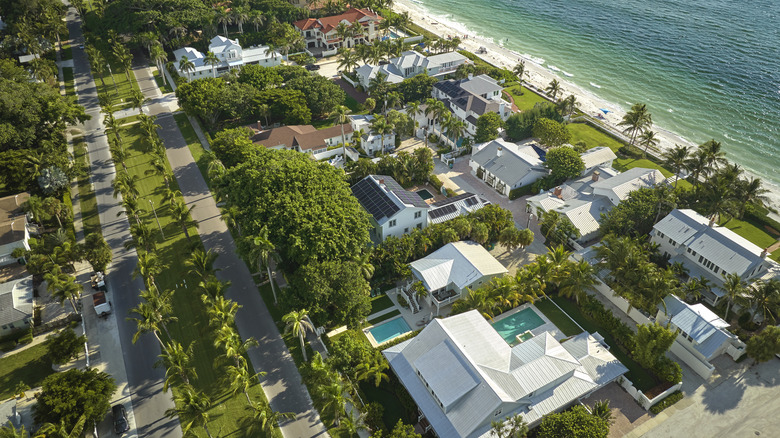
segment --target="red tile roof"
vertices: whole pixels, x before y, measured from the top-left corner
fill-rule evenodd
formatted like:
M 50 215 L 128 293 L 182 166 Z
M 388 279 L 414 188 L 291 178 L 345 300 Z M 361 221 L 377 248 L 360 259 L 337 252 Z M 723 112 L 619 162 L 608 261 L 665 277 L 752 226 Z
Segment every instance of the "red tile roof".
M 322 33 L 327 33 L 338 26 L 341 21 L 346 20 L 351 24 L 365 17 L 378 21 L 383 19 L 381 16 L 367 9 L 362 9 L 352 8 L 340 15 L 325 17 L 318 19 L 311 18 L 297 21 L 292 24 L 301 30 L 320 29 Z
M 252 137 L 253 143 L 262 145 L 269 148 L 273 147 L 282 146 L 286 148 L 293 148 L 297 147 L 304 151 L 328 147 L 324 140 L 336 137 L 341 135 L 341 126 L 337 125 L 326 129 L 318 130 L 311 125 L 290 125 L 259 132 Z M 344 135 L 347 136 L 352 133 L 352 128 L 350 124 L 344 124 Z

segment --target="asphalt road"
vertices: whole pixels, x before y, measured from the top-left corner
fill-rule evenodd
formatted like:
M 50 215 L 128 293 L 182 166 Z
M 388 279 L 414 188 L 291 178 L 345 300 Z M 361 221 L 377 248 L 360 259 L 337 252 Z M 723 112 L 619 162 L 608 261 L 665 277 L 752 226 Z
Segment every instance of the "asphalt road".
M 103 235 L 113 251 L 113 262 L 107 276 L 107 284 L 112 292 L 120 339 L 138 434 L 144 437 L 182 437 L 178 419 L 168 419 L 164 414 L 165 410 L 174 406 L 170 395 L 162 392 L 164 370 L 152 367 L 161 352 L 152 335 L 143 336 L 135 345 L 131 341 L 136 329 L 135 323 L 126 319 L 130 310 L 139 303 L 139 292 L 144 286 L 140 279 L 132 280 L 132 273 L 138 261 L 135 250 L 126 250 L 122 244 L 131 239 L 128 220 L 121 206 L 121 196 L 114 198 L 111 183 L 114 178 L 115 170 L 110 155 L 97 98 L 97 92 L 84 51 L 74 44 L 72 48 L 74 67 L 74 79 L 78 94 L 78 101 L 93 118 L 80 126 L 84 131 L 88 146 L 92 181 L 95 190 Z M 81 22 L 74 9 L 70 8 L 67 14 L 67 24 L 72 39 L 79 42 L 83 40 L 80 26 Z

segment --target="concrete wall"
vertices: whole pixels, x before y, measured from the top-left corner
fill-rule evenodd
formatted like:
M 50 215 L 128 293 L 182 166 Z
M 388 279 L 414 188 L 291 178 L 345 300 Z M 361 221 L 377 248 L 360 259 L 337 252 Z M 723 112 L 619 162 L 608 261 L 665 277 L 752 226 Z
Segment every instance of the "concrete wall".
M 630 306 L 629 302 L 625 299 L 619 296 L 615 295 L 613 290 L 603 282 L 599 281 L 595 288 L 598 292 L 627 315 L 635 322 L 638 324 L 646 324 L 651 323 L 654 321 L 633 307 L 630 312 L 627 311 Z
M 685 346 L 680 343 L 679 340 L 675 340 L 669 351 L 675 354 L 678 358 L 684 362 L 699 375 L 706 380 L 712 375 L 715 369 L 712 365 L 698 357 L 686 349 Z
M 661 401 L 662 399 L 681 388 L 682 382 L 676 384 L 654 398 L 650 399 L 647 397 L 640 391 L 633 386 L 633 383 L 624 376 L 621 376 L 617 381 L 619 385 L 645 409 L 649 411 L 649 408 Z

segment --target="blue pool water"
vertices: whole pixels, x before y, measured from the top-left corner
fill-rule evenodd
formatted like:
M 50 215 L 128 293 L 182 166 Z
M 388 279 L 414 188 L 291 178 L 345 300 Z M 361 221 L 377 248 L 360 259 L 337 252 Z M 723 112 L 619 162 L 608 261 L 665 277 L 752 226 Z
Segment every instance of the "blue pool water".
M 523 310 L 493 323 L 492 326 L 502 337 L 510 345 L 516 343 L 516 336 L 545 324 L 544 320 L 531 308 L 527 308 Z
M 430 199 L 434 197 L 429 191 L 425 189 L 421 189 L 420 191 L 419 189 L 416 193 L 420 195 L 420 197 L 424 200 Z
M 374 327 L 368 330 L 374 338 L 378 344 L 380 344 L 393 339 L 401 335 L 411 331 L 411 329 L 402 316 Z

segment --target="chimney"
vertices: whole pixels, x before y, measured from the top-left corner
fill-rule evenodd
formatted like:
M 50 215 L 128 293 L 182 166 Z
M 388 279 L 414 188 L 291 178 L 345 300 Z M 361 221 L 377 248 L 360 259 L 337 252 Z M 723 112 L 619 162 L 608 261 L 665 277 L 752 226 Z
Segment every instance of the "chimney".
M 497 150 L 496 156 L 499 157 L 501 157 L 503 154 L 503 147 L 499 146 Z
M 713 215 L 710 220 L 708 225 L 709 227 L 713 227 L 715 223 L 715 215 Z
M 553 194 L 560 199 L 562 199 L 562 188 L 559 186 L 555 188 Z
M 770 248 L 765 248 L 761 253 L 760 257 L 762 258 L 766 258 L 768 254 L 768 249 Z
M 598 181 L 600 176 L 600 172 L 597 170 L 598 171 L 594 171 L 592 175 L 592 180 L 593 182 L 597 182 Z
M 384 179 L 381 178 L 379 179 L 378 180 L 379 185 L 384 185 Z
M 257 129 L 258 131 L 262 131 L 263 129 L 262 122 L 258 120 L 257 123 Z

